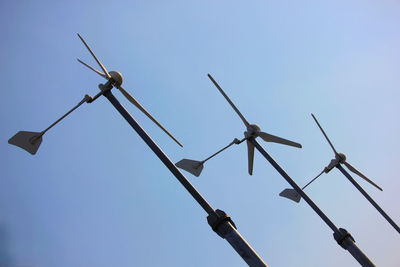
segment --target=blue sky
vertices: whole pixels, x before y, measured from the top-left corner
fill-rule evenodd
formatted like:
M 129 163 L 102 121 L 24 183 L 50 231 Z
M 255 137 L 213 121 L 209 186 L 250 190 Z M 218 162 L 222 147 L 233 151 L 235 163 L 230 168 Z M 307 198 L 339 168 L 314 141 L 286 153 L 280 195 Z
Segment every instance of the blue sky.
M 242 134 L 245 129 L 239 119 L 205 75 L 211 73 L 250 122 L 259 124 L 264 131 L 303 143 L 302 150 L 269 143 L 262 144 L 299 185 L 303 185 L 327 165 L 334 155 L 309 114 L 315 114 L 339 151 L 346 153 L 348 161 L 384 188 L 383 193 L 356 178 L 396 222 L 400 222 L 398 169 L 396 160 L 400 146 L 399 108 L 400 66 L 399 2 L 383 1 L 114 1 L 18 1 L 0 3 L 2 32 L 0 73 L 3 79 L 3 95 L 0 106 L 1 133 L 0 154 L 2 165 L 0 184 L 0 263 L 6 266 L 77 266 L 244 266 L 244 262 L 225 241 L 210 230 L 203 211 L 104 98 L 89 105 L 85 104 L 47 134 L 37 155 L 33 156 L 18 148 L 7 144 L 7 140 L 19 130 L 41 131 L 82 99 L 85 94 L 96 95 L 101 78 L 78 64 L 77 57 L 95 66 L 94 62 L 75 34 L 82 34 L 109 70 L 119 70 L 124 76 L 124 86 L 163 124 L 184 144 L 183 150 L 125 100 L 118 91 L 113 92 L 174 162 L 184 158 L 203 159 Z M 288 185 L 258 153 L 255 158 L 254 176 L 248 176 L 245 145 L 234 147 L 207 163 L 201 177 L 187 176 L 212 205 L 231 214 L 239 230 L 270 266 L 359 266 L 353 258 L 334 242 L 331 231 L 303 201 L 297 204 L 277 196 Z M 307 193 L 336 224 L 350 231 L 363 251 L 379 266 L 399 266 L 399 235 L 336 169 L 307 188 Z

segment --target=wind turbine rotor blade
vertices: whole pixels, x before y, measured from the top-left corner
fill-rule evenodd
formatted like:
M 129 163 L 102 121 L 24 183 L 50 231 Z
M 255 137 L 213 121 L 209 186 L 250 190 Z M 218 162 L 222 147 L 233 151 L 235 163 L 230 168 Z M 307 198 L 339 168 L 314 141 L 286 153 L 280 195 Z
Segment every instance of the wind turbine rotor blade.
M 279 195 L 279 196 L 287 198 L 295 202 L 299 203 L 301 199 L 300 193 L 299 195 L 296 190 L 292 189 L 284 189 Z
M 246 140 L 248 153 L 248 171 L 251 176 L 253 173 L 254 157 L 254 146 L 250 141 Z
M 314 120 L 325 137 L 329 144 L 333 150 L 336 156 L 337 154 L 338 156 L 338 153 L 334 147 L 330 140 L 321 126 L 316 118 L 313 114 L 311 114 Z
M 180 146 L 183 147 L 183 145 L 157 121 L 141 104 L 130 94 L 124 89 L 123 88 L 119 86 L 120 87 L 117 87 L 126 98 L 141 111 L 150 119 L 160 128 L 170 137 Z
M 302 145 L 298 143 L 292 141 L 279 137 L 263 132 L 258 133 L 258 134 L 264 141 L 268 142 L 272 142 L 282 144 L 299 148 L 302 148 Z
M 90 53 L 98 64 L 103 71 L 107 78 L 110 79 L 111 77 L 107 70 L 104 66 L 96 56 L 91 49 L 84 39 L 83 39 L 79 33 L 77 33 L 78 36 L 83 43 L 89 51 Z
M 77 57 L 78 62 L 79 62 L 91 70 L 95 72 L 99 75 L 106 79 L 107 79 L 107 76 L 106 75 L 102 73 L 98 70 L 82 61 L 78 58 Z
M 367 181 L 369 183 L 374 186 L 381 191 L 383 191 L 383 189 L 376 184 L 371 180 L 364 175 L 359 171 L 356 169 L 350 164 L 346 162 L 344 162 L 345 166 L 351 171 L 356 174 L 360 177 Z
M 8 140 L 8 143 L 19 147 L 25 150 L 31 154 L 33 155 L 37 152 L 42 141 L 42 137 L 43 133 L 37 132 L 20 131 Z
M 199 177 L 204 167 L 203 162 L 199 161 L 192 160 L 188 159 L 183 159 L 178 162 L 174 165 L 192 174 L 197 177 Z
M 210 79 L 220 92 L 228 102 L 235 111 L 239 116 L 245 125 L 246 127 L 250 125 L 248 122 L 237 108 L 219 85 L 213 78 L 209 73 L 208 75 L 209 79 Z

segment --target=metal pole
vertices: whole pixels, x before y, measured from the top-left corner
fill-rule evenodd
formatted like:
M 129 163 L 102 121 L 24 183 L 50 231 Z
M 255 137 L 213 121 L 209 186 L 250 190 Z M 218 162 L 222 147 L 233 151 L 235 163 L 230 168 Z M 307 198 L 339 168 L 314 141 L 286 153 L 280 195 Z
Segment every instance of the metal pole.
M 249 140 L 265 158 L 281 175 L 311 207 L 320 217 L 333 231 L 333 235 L 335 239 L 340 246 L 346 250 L 359 262 L 361 266 L 370 266 L 368 267 L 376 266 L 369 259 L 357 246 L 353 237 L 345 229 L 341 228 L 338 229 L 334 224 L 318 207 L 306 194 L 291 178 L 275 161 L 263 148 L 254 138 L 249 138 Z
M 336 167 L 341 171 L 343 175 L 347 177 L 350 182 L 361 192 L 364 196 L 379 212 L 395 229 L 396 231 L 400 233 L 400 229 L 398 225 L 386 214 L 383 210 L 367 193 L 352 177 L 339 163 Z
M 174 164 L 129 113 L 120 103 L 115 97 L 109 89 L 108 91 L 104 92 L 104 95 L 112 104 L 131 126 L 139 135 L 177 179 L 209 215 L 207 218 L 208 222 L 214 231 L 223 238 L 227 240 L 230 244 L 249 266 L 268 266 L 263 260 L 246 241 L 235 228 L 234 224 L 229 216 L 224 212 L 220 210 L 214 210 L 210 205 L 177 168 Z
M 201 164 L 205 164 L 204 163 L 212 158 L 225 150 L 234 144 L 239 144 L 245 139 L 240 140 L 239 141 L 236 137 L 232 142 L 223 148 L 219 150 L 207 158 L 202 161 L 201 160 Z
M 89 101 L 90 103 L 90 97 L 88 95 L 84 95 L 86 96 L 74 107 L 57 120 L 44 130 L 43 130 L 37 138 L 41 137 L 42 136 L 50 129 L 62 120 L 79 107 L 84 103 Z

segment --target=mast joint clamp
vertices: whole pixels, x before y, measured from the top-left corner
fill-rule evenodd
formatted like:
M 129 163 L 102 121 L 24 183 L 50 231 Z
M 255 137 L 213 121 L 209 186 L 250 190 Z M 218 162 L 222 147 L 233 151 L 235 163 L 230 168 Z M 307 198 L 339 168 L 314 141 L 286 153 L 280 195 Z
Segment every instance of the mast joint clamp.
M 219 226 L 225 222 L 229 222 L 235 229 L 237 229 L 236 226 L 229 215 L 228 215 L 223 211 L 218 209 L 214 212 L 216 213 L 211 214 L 208 216 L 207 217 L 208 224 L 210 225 L 214 232 L 215 232 L 220 236 L 225 239 L 224 235 L 225 237 L 224 231 L 220 231 L 223 229 L 219 229 Z
M 339 228 L 339 232 L 335 232 L 333 235 L 338 244 L 343 248 L 347 250 L 348 244 L 348 239 L 352 240 L 352 242 L 355 242 L 354 238 L 351 235 L 348 231 L 342 228 Z

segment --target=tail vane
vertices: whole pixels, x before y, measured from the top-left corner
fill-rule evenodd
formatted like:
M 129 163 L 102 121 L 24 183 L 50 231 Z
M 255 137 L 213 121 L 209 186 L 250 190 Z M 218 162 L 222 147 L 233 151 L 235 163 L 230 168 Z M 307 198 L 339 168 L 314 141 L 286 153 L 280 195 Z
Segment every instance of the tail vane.
M 174 165 L 192 174 L 197 177 L 199 177 L 204 167 L 203 162 L 199 161 L 192 160 L 188 159 L 183 159 L 178 162 Z
M 19 147 L 25 150 L 30 153 L 30 154 L 35 155 L 38 150 L 40 145 L 42 141 L 42 136 L 43 134 L 39 132 L 20 131 L 8 140 L 8 143 Z

